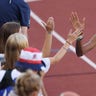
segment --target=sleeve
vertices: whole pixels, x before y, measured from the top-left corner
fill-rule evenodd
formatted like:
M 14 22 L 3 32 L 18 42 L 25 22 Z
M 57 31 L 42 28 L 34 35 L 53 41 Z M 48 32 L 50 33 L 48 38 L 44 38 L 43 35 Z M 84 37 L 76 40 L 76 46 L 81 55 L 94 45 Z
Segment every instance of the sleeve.
M 22 0 L 23 1 L 19 3 L 20 15 L 20 22 L 21 26 L 25 26 L 29 27 L 30 23 L 30 8 L 28 4 Z
M 42 60 L 45 65 L 46 66 L 44 66 L 41 68 L 43 72 L 44 71 L 46 73 L 49 71 L 50 67 L 50 59 L 48 58 L 43 58 Z

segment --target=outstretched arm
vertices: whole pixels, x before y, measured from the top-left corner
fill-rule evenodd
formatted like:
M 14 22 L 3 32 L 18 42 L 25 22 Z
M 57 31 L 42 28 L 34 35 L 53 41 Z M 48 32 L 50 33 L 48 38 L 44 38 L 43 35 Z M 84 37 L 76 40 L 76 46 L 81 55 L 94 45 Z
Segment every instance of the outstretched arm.
M 80 26 L 84 26 L 85 28 L 85 19 L 84 17 L 80 23 L 80 20 L 78 16 L 77 12 L 72 12 L 70 19 L 71 23 L 72 23 L 73 27 L 75 30 L 79 28 Z M 78 38 L 77 37 L 76 44 L 76 52 L 77 56 L 82 56 L 83 54 L 83 49 L 85 48 L 81 47 L 84 45 L 82 45 L 82 41 L 81 41 L 83 38 L 82 34 L 83 36 L 83 30 Z M 84 29 L 84 28 L 83 27 L 83 29 Z
M 75 30 L 82 26 L 85 27 L 85 18 L 84 16 L 81 22 L 80 21 L 80 20 L 78 16 L 77 12 L 72 12 L 71 15 L 70 20 L 72 24 L 72 25 Z M 84 29 L 84 28 L 83 27 L 83 29 Z M 82 34 L 83 34 L 83 33 L 82 32 Z
M 68 48 L 69 48 L 69 47 L 78 37 L 81 33 L 82 28 L 78 28 L 75 32 L 72 33 L 72 32 L 68 34 L 68 38 L 67 38 L 66 42 L 56 54 L 55 56 L 49 58 L 52 65 L 53 64 L 54 64 L 60 61 L 66 53 Z
M 43 57 L 48 57 L 50 55 L 52 42 L 52 33 L 54 29 L 54 25 L 55 27 L 54 22 L 54 18 L 53 17 L 49 17 L 45 25 L 44 23 L 42 24 L 46 27 L 45 28 L 46 31 L 44 44 L 42 49 L 43 55 Z
M 95 46 L 96 48 L 96 33 L 87 43 L 83 44 L 82 42 L 82 38 L 81 37 L 83 33 L 83 30 L 82 33 L 80 36 L 80 37 L 77 38 L 76 43 L 76 52 L 77 56 L 81 56 L 86 53 L 93 49 Z M 84 27 L 85 23 L 85 19 L 84 17 L 80 23 L 80 20 L 77 13 L 76 12 L 72 12 L 71 17 L 70 19 L 74 29 L 76 29 L 81 26 L 83 25 Z
M 88 52 L 94 48 L 96 47 L 96 34 L 92 36 L 92 37 L 87 43 L 83 44 L 82 48 L 83 50 L 83 54 L 87 53 Z

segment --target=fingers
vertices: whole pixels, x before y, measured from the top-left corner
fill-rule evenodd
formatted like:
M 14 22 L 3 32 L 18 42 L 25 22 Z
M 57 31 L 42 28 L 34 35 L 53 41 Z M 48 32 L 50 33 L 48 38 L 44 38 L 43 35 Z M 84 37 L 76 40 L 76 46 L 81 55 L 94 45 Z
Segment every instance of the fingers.
M 49 32 L 53 30 L 54 30 L 55 25 L 54 22 L 54 18 L 53 17 L 49 17 L 46 23 L 46 27 L 45 25 L 47 31 Z
M 81 27 L 82 28 L 78 28 L 74 33 L 74 34 L 79 35 L 82 33 L 83 28 Z
M 54 22 L 54 18 L 53 17 L 49 17 L 46 23 L 45 22 L 41 22 L 46 30 L 49 31 L 49 29 L 52 30 L 54 29 L 54 24 L 55 26 Z
M 70 19 L 73 26 L 75 30 L 74 32 L 71 31 L 68 35 L 68 39 L 70 43 L 71 41 L 71 43 L 75 41 L 83 32 L 85 23 L 85 18 L 82 19 L 82 22 L 79 21 L 79 18 L 77 12 L 72 12 Z
M 83 29 L 79 28 L 77 30 L 72 33 L 73 32 L 70 33 L 68 37 L 69 37 L 69 41 L 72 42 L 73 42 L 80 36 L 81 32 L 81 30 Z
M 74 19 L 78 21 L 79 21 L 79 18 L 77 12 L 74 12 Z
M 80 22 L 77 12 L 72 12 L 73 16 L 72 14 L 73 18 L 74 21 L 79 21 Z M 86 18 L 84 16 L 81 23 L 81 24 L 85 24 L 85 22 Z
M 47 21 L 47 23 L 49 23 L 54 22 L 54 18 L 53 17 L 49 17 Z
M 79 16 L 78 18 L 77 12 L 72 12 L 71 17 L 70 19 L 73 24 L 75 21 L 79 21 Z
M 70 20 L 73 25 L 74 20 L 74 16 L 72 11 L 71 15 Z
M 81 22 L 79 20 L 79 16 L 78 18 L 77 12 L 72 12 L 71 15 L 70 20 L 74 29 L 76 29 L 81 26 Z
M 48 27 L 49 26 L 52 26 L 53 28 L 54 24 L 54 18 L 53 17 L 49 17 L 46 23 Z
M 83 16 L 82 24 L 85 25 L 85 22 L 86 18 L 84 17 Z

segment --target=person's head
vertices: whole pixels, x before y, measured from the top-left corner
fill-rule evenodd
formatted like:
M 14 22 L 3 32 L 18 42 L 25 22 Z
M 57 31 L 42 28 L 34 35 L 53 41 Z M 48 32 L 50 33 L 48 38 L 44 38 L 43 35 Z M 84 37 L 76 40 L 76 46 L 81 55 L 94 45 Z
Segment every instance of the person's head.
M 26 70 L 28 71 L 24 73 L 18 78 L 17 78 L 15 86 L 15 91 L 18 96 L 38 96 L 38 94 L 40 90 L 42 85 L 42 81 L 39 75 L 35 74 L 33 71 L 29 70 Z
M 10 35 L 8 39 L 7 40 L 5 47 L 5 56 L 6 64 L 5 65 L 7 69 L 13 69 L 14 67 L 15 62 L 19 59 L 19 57 L 21 50 L 29 46 L 27 37 L 25 35 L 18 33 L 13 33 L 15 34 Z
M 21 30 L 20 24 L 16 22 L 8 22 L 4 24 L 3 24 L 1 28 L 0 29 L 0 45 L 3 45 L 0 47 L 0 51 L 3 53 L 4 53 L 5 45 L 8 37 L 12 34 L 20 32 Z
M 42 52 L 39 52 L 41 51 L 36 48 L 28 47 L 23 49 L 22 50 L 20 56 L 18 60 L 15 64 L 15 66 L 19 71 L 24 72 L 28 69 L 30 69 L 39 74 L 40 76 L 44 74 L 42 73 L 47 73 L 45 72 L 46 70 L 46 66 L 44 62 L 42 60 Z

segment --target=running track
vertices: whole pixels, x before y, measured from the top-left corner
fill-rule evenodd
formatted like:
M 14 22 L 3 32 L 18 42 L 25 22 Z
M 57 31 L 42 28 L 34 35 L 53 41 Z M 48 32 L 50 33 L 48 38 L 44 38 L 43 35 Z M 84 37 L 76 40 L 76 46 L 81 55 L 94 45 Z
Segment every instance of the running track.
M 70 51 L 72 50 L 70 48 L 67 53 L 64 57 L 59 64 L 53 65 L 50 70 L 46 76 L 44 80 L 47 91 L 49 96 L 59 96 L 61 92 L 68 91 L 74 91 L 80 94 L 80 96 L 96 96 L 96 68 L 91 66 L 83 60 L 77 57 L 74 52 Z M 69 19 L 70 15 L 72 11 L 77 11 L 79 15 L 80 19 L 81 19 L 84 17 L 86 17 L 86 26 L 84 35 L 85 35 L 83 42 L 86 42 L 90 37 L 96 33 L 96 0 L 40 0 L 42 1 L 28 3 L 32 11 L 33 12 L 41 18 L 41 20 L 46 21 L 49 16 L 53 16 L 55 19 L 55 31 L 61 36 L 62 36 L 65 40 L 69 31 L 72 27 L 70 22 Z M 44 30 L 32 17 L 31 19 L 31 25 L 29 31 L 29 38 L 30 46 L 33 46 L 38 48 L 41 49 L 43 44 L 45 31 Z M 52 57 L 60 48 L 63 44 L 53 36 L 52 54 L 51 53 Z M 95 67 L 96 59 L 96 49 L 94 49 L 85 55 L 93 62 Z M 72 45 L 75 46 L 75 43 Z

